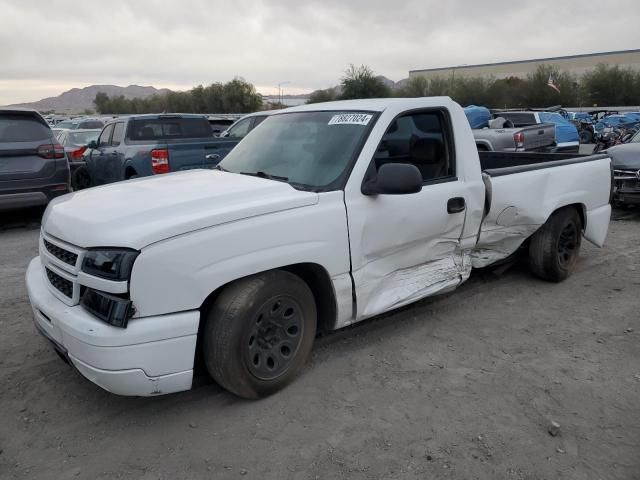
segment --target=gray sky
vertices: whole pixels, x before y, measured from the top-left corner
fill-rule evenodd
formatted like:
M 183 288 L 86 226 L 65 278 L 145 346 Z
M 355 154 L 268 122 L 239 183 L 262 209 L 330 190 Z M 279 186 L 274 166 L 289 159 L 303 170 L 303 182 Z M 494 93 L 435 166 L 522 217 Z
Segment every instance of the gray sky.
M 640 48 L 637 22 L 640 17 L 640 0 L 613 0 L 605 3 L 592 0 L 538 0 L 534 1 L 460 0 L 252 0 L 217 1 L 211 0 L 0 0 L 0 105 L 57 95 L 66 89 L 94 84 L 137 84 L 185 90 L 195 85 L 229 80 L 238 75 L 255 84 L 262 94 L 275 93 L 278 82 L 289 81 L 285 88 L 291 94 L 335 85 L 349 63 L 369 65 L 375 72 L 396 80 L 407 77 L 409 70 L 415 69 Z

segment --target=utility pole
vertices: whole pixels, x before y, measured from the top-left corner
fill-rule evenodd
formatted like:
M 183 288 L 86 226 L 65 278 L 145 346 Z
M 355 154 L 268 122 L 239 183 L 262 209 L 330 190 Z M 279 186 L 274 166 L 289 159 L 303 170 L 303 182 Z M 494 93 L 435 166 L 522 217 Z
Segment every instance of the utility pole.
M 290 81 L 283 81 L 279 83 L 278 84 L 278 102 L 281 106 L 282 102 L 282 93 L 283 89 L 281 87 L 286 84 L 291 83 Z

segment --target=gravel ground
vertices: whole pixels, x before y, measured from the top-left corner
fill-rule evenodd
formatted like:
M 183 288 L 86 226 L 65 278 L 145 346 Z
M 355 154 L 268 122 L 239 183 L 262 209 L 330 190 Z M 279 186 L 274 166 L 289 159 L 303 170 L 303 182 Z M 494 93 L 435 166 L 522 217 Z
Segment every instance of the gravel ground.
M 33 328 L 23 277 L 27 262 L 37 253 L 38 211 L 29 218 L 5 216 L 0 238 L 0 478 L 82 478 L 191 479 L 198 478 L 313 479 L 424 478 L 479 479 L 640 479 L 640 212 L 617 212 L 604 250 L 585 243 L 576 273 L 566 283 L 552 284 L 533 279 L 522 264 L 504 272 L 476 271 L 468 283 L 452 294 L 425 301 L 317 340 L 312 359 L 300 378 L 281 393 L 259 402 L 240 401 L 203 377 L 190 392 L 148 399 L 115 397 L 78 376 L 60 360 Z M 548 432 L 552 420 L 561 425 L 556 437 Z

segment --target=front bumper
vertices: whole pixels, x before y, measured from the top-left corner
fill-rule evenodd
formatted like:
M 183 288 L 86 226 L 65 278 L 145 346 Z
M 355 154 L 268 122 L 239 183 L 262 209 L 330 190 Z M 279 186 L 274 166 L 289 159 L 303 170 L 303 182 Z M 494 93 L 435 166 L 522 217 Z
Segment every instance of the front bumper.
M 629 179 L 622 180 L 616 179 L 614 182 L 614 187 L 613 198 L 616 203 L 629 205 L 633 204 L 636 205 L 640 204 L 640 180 L 627 180 Z
M 0 189 L 0 211 L 41 206 L 45 205 L 58 196 L 66 194 L 70 192 L 68 185 L 64 184 L 55 184 L 44 187 L 21 189 Z
M 49 340 L 60 355 L 65 358 L 85 377 L 106 390 L 119 395 L 148 396 L 165 394 L 191 389 L 199 316 L 199 310 L 167 315 L 131 319 L 126 329 L 110 326 L 87 312 L 80 306 L 68 306 L 50 292 L 48 282 L 43 273 L 40 258 L 36 257 L 29 265 L 26 275 L 27 290 L 33 311 L 34 321 L 39 332 Z

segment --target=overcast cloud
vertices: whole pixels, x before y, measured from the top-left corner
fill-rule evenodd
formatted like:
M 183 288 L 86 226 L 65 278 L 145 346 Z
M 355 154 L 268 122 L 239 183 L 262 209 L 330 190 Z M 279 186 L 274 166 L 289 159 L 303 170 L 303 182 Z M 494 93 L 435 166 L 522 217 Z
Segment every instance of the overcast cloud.
M 408 70 L 605 51 L 640 48 L 637 20 L 640 16 L 640 0 L 616 0 L 607 3 L 585 0 L 522 1 L 472 0 L 384 0 L 284 0 L 280 1 L 146 0 L 0 0 L 0 104 L 37 100 L 71 88 L 97 84 L 135 84 L 182 89 L 241 76 L 255 84 L 263 94 L 275 93 L 277 83 L 287 81 L 286 90 L 294 94 L 335 85 L 349 63 L 369 65 L 375 72 L 396 80 L 408 77 Z

